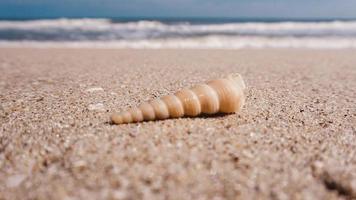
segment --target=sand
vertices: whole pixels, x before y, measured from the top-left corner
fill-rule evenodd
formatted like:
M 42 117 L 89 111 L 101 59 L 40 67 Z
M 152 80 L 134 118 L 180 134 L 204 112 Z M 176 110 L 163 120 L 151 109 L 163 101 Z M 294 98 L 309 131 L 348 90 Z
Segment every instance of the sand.
M 0 199 L 222 199 L 356 199 L 356 51 L 352 50 L 167 50 L 23 49 L 11 49 L 1 48 L 0 56 Z M 110 113 L 155 97 L 167 94 L 181 88 L 209 79 L 223 76 L 233 72 L 242 73 L 247 85 L 247 101 L 242 111 L 238 114 L 176 119 L 125 125 L 110 125 L 109 120 Z

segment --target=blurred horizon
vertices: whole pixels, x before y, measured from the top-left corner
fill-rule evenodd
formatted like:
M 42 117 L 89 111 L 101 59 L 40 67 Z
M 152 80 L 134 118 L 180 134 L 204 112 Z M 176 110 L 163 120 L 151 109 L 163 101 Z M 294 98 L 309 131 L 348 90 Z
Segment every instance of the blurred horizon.
M 298 1 L 284 0 L 242 0 L 238 1 L 226 0 L 148 0 L 103 0 L 99 1 L 93 0 L 63 0 L 59 1 L 37 0 L 1 0 L 0 5 L 0 18 L 13 19 L 41 19 L 46 18 L 50 19 L 57 18 L 130 18 L 134 17 L 143 18 L 263 18 L 292 19 L 356 19 L 356 1 L 350 0 L 336 1 L 338 0 L 302 0 Z
M 215 17 L 203 16 L 189 17 L 177 16 L 179 17 L 171 16 L 138 16 L 132 17 L 128 16 L 110 17 L 94 17 L 86 16 L 80 17 L 76 16 L 42 17 L 37 17 L 31 16 L 33 17 L 0 17 L 0 20 L 4 21 L 5 20 L 13 20 L 17 21 L 24 20 L 42 20 L 73 19 L 110 19 L 110 20 L 126 22 L 133 21 L 139 21 L 143 20 L 152 21 L 158 20 L 159 21 L 186 21 L 184 20 L 191 21 L 215 21 L 217 22 L 222 21 L 227 22 L 225 21 L 237 22 L 235 21 L 244 22 L 276 22 L 295 21 L 304 22 L 327 21 L 356 21 L 356 17 L 337 17 L 333 18 L 321 17 Z

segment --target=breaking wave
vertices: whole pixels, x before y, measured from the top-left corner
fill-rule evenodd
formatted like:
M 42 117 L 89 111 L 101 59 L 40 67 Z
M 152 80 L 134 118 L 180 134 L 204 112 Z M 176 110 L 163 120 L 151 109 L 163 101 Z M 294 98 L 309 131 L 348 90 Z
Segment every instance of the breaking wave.
M 83 47 L 142 48 L 262 48 L 266 47 L 281 48 L 356 48 L 356 21 L 332 21 L 310 22 L 295 22 L 291 21 L 277 22 L 239 22 L 213 23 L 192 23 L 188 21 L 180 21 L 168 23 L 159 21 L 140 21 L 118 22 L 108 19 L 56 19 L 52 20 L 3 21 L 0 21 L 0 46 L 19 46 L 23 45 L 52 47 L 50 46 Z

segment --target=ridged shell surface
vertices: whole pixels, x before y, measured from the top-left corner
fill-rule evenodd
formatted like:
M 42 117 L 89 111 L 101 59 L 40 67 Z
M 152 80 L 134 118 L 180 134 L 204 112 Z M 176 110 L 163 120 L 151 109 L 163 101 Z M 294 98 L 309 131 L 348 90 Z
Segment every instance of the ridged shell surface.
M 225 113 L 234 113 L 239 111 L 244 104 L 245 100 L 244 94 L 245 84 L 240 74 L 235 73 L 224 78 L 212 80 L 206 83 L 200 84 L 188 89 L 183 89 L 171 95 L 167 95 L 142 104 L 136 107 L 134 107 L 122 112 L 113 114 L 111 117 L 111 121 L 116 124 L 132 123 L 136 122 L 158 120 L 188 116 L 192 117 L 204 113 L 204 114 Z

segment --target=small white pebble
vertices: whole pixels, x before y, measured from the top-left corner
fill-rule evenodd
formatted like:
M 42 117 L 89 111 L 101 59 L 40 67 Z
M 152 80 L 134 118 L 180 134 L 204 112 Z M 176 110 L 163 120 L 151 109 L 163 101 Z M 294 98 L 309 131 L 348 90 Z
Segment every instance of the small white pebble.
M 105 111 L 105 109 L 104 104 L 100 103 L 95 103 L 97 104 L 91 104 L 88 106 L 88 110 L 93 111 Z
M 253 132 L 251 132 L 250 135 L 250 137 L 255 137 L 257 135 Z
M 19 186 L 24 180 L 25 180 L 26 176 L 22 174 L 18 174 L 16 175 L 15 175 L 8 177 L 6 183 L 7 187 L 11 188 Z
M 179 141 L 176 143 L 176 147 L 178 148 L 182 148 L 183 146 L 183 142 Z
M 253 158 L 254 157 L 252 153 L 246 150 L 243 150 L 242 153 L 245 157 L 249 158 Z
M 79 160 L 73 163 L 74 168 L 75 167 L 80 168 L 87 166 L 87 162 L 83 160 Z
M 314 167 L 319 170 L 323 168 L 324 166 L 324 164 L 320 161 L 315 161 L 313 164 Z
M 351 181 L 351 188 L 354 192 L 356 189 L 356 179 L 355 179 Z
M 89 88 L 84 91 L 88 92 L 95 92 L 104 91 L 104 89 L 100 87 L 91 87 L 93 88 Z
M 115 199 L 123 199 L 127 198 L 127 193 L 125 191 L 121 191 L 117 190 L 113 192 L 113 197 L 114 195 Z

